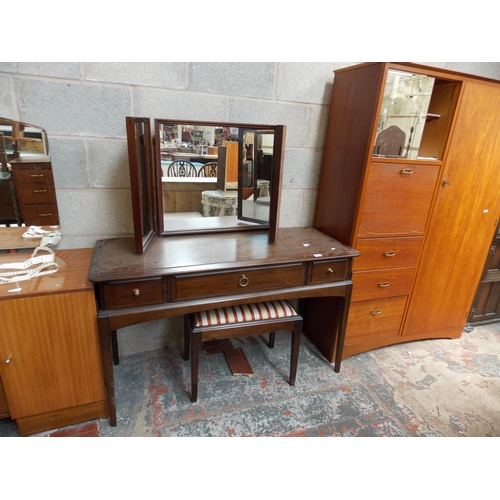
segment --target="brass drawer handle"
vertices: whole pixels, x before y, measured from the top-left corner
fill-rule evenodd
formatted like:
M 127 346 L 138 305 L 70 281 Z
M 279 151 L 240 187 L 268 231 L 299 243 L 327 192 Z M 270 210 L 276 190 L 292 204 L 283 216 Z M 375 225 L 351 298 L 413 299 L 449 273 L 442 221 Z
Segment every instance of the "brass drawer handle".
M 249 279 L 244 275 L 242 275 L 239 281 L 239 285 L 242 287 L 246 287 L 249 283 Z
M 48 213 L 44 214 L 39 214 L 39 217 L 45 217 L 52 216 L 52 213 Z
M 44 174 L 30 174 L 29 177 L 44 177 Z
M 330 268 L 328 268 L 327 273 L 328 274 L 333 274 L 333 270 Z
M 381 284 L 380 282 L 378 286 L 381 287 L 385 288 L 386 287 L 390 286 L 390 282 L 382 282 Z
M 373 315 L 377 315 L 381 314 L 382 310 L 380 309 L 376 310 L 372 310 L 371 313 Z
M 392 257 L 396 255 L 396 252 L 384 252 L 384 256 L 388 257 Z
M 404 175 L 410 175 L 414 173 L 414 170 L 409 168 L 401 170 L 401 174 Z
M 34 193 L 43 193 L 49 191 L 45 189 L 43 190 L 33 190 Z
M 134 290 L 133 288 L 133 292 L 132 290 L 134 296 L 137 297 L 140 295 L 140 290 L 136 288 Z

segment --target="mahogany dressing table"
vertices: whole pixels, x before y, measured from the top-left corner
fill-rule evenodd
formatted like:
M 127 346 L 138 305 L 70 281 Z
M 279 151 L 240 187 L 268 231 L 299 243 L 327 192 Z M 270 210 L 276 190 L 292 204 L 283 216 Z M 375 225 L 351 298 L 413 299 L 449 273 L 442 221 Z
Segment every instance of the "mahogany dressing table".
M 94 284 L 98 301 L 98 325 L 111 426 L 116 426 L 116 415 L 113 362 L 118 362 L 116 331 L 121 328 L 150 321 L 218 307 L 276 299 L 300 299 L 299 308 L 304 318 L 304 331 L 330 362 L 335 361 L 334 371 L 339 372 L 352 287 L 351 275 L 352 259 L 360 253 L 313 228 L 286 228 L 278 230 L 275 243 L 270 244 L 267 230 L 257 231 L 180 235 L 154 238 L 143 255 L 135 254 L 133 237 L 99 240 L 94 247 L 89 279 Z

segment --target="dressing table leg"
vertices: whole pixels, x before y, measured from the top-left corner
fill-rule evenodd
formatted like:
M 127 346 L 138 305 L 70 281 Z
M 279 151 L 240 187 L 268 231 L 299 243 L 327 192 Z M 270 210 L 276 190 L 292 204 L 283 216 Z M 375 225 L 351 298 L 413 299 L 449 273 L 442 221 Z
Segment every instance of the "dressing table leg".
M 99 338 L 100 342 L 103 372 L 107 396 L 110 420 L 110 426 L 117 426 L 116 408 L 114 382 L 112 344 L 112 334 L 113 330 L 110 329 L 108 317 L 99 317 L 98 322 Z
M 119 365 L 119 352 L 117 336 L 117 331 L 115 330 L 110 333 L 113 357 L 113 361 L 114 365 Z
M 352 291 L 352 284 L 350 285 L 346 285 L 345 289 L 345 293 L 343 297 L 339 297 L 339 303 L 337 327 L 337 342 L 335 356 L 335 360 L 334 371 L 338 373 L 340 370 L 345 339 L 347 322 L 351 299 Z
M 202 340 L 202 336 L 201 332 L 193 332 L 191 335 L 191 401 L 196 403 L 197 399 L 198 386 L 199 366 L 199 360 Z

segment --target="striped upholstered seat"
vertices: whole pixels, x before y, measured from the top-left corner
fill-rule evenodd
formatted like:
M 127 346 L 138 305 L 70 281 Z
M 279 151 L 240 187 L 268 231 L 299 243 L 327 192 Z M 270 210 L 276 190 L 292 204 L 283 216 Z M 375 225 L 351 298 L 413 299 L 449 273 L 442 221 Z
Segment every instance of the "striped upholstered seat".
M 232 306 L 199 312 L 185 316 L 184 349 L 184 359 L 191 359 L 191 398 L 193 402 L 197 401 L 198 385 L 199 358 L 201 347 L 203 341 L 241 336 L 244 337 L 261 335 L 269 332 L 269 348 L 274 347 L 274 339 L 276 331 L 292 329 L 292 347 L 291 351 L 289 384 L 294 386 L 296 376 L 302 327 L 302 318 L 286 300 L 276 300 L 264 302 Z
M 285 300 L 273 301 L 239 305 L 215 309 L 199 312 L 194 314 L 194 323 L 195 327 L 202 327 L 253 321 L 282 318 L 296 316 L 297 314 L 293 307 Z

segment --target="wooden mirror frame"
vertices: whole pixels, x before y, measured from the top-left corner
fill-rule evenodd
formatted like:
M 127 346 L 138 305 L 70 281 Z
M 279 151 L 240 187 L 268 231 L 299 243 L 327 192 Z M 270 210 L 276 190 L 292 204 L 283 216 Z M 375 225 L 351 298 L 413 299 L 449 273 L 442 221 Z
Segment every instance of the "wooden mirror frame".
M 146 250 L 147 246 L 154 236 L 167 236 L 179 234 L 195 234 L 211 232 L 227 232 L 268 229 L 269 243 L 275 243 L 278 226 L 281 194 L 282 170 L 286 131 L 286 125 L 263 125 L 207 121 L 178 120 L 170 119 L 155 119 L 155 135 L 151 138 L 150 123 L 150 118 L 144 118 L 126 117 L 129 157 L 135 244 L 136 253 L 141 254 Z M 263 130 L 274 133 L 270 197 L 269 208 L 269 221 L 264 222 L 260 221 L 252 225 L 238 225 L 227 227 L 204 229 L 170 230 L 164 227 L 162 189 L 162 174 L 160 144 L 159 137 L 160 127 L 164 124 L 188 125 L 199 126 L 234 128 L 259 131 Z M 241 211 L 241 169 L 238 168 L 238 220 L 245 220 Z M 240 144 L 238 156 L 240 165 L 244 147 Z M 139 126 L 144 128 L 144 134 L 138 134 Z M 144 139 L 144 145 L 140 141 L 138 135 L 142 135 Z
M 135 248 L 136 254 L 142 254 L 154 237 L 156 233 L 155 227 L 156 201 L 154 194 L 155 180 L 154 182 L 155 173 L 151 163 L 152 158 L 151 151 L 151 132 L 149 119 L 145 118 L 126 117 L 127 135 L 132 201 Z

